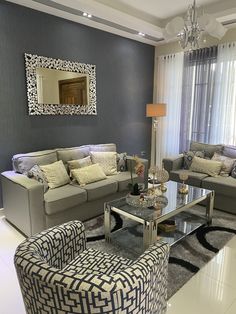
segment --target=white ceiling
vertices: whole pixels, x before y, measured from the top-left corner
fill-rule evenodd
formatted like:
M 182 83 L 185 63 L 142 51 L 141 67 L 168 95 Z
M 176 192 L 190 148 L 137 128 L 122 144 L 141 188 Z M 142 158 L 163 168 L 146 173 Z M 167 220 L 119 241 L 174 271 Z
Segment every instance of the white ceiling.
M 8 1 L 67 19 L 96 28 L 139 41 L 154 45 L 164 43 L 163 39 L 162 30 L 168 21 L 175 16 L 185 14 L 189 4 L 192 4 L 193 0 L 65 0 L 6 0 Z M 199 13 L 208 13 L 212 15 L 221 22 L 236 27 L 236 0 L 196 0 L 196 4 L 199 9 Z M 92 18 L 85 17 L 81 14 L 85 12 L 92 14 Z M 138 32 L 146 33 L 144 37 L 138 35 Z

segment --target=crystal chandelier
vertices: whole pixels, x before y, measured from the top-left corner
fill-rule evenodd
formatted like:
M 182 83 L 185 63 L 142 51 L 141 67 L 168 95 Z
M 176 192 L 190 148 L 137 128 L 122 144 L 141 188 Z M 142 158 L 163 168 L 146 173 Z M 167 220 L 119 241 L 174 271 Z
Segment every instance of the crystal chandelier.
M 185 17 L 184 18 L 180 17 L 176 17 L 169 22 L 166 26 L 163 32 L 164 39 L 168 41 L 177 37 L 182 48 L 194 49 L 199 48 L 199 42 L 203 31 L 207 32 L 207 33 L 216 38 L 220 39 L 224 36 L 226 32 L 226 28 L 214 18 L 207 14 L 201 15 L 203 16 L 198 17 L 198 13 L 196 7 L 196 1 L 194 0 L 192 5 L 189 6 Z

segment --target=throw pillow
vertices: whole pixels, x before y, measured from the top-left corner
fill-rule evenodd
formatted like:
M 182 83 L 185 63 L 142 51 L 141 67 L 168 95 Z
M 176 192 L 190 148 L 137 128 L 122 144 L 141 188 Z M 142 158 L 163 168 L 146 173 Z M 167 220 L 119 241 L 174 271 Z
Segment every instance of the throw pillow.
M 81 159 L 71 160 L 67 162 L 70 170 L 84 167 L 91 165 L 92 165 L 92 162 L 90 156 L 88 156 L 86 157 Z
M 126 152 L 124 153 L 117 153 L 117 171 L 122 172 L 127 171 L 127 154 Z
M 184 159 L 184 169 L 188 170 L 190 167 L 192 163 L 194 156 L 201 158 L 204 158 L 205 156 L 205 152 L 203 151 L 187 151 L 189 152 L 185 152 L 183 153 Z
M 59 187 L 66 184 L 70 182 L 70 179 L 65 167 L 62 161 L 61 160 L 48 165 L 46 165 L 40 166 L 40 168 L 43 172 L 47 180 L 49 187 L 49 188 L 53 189 L 57 187 Z
M 222 170 L 221 168 L 220 175 L 223 176 L 229 176 L 229 175 L 231 172 L 233 167 L 236 160 L 236 159 L 230 158 L 216 152 L 215 152 L 212 158 L 212 160 L 214 160 L 219 161 L 223 163 Z
M 93 164 L 99 164 L 103 170 L 106 176 L 107 175 L 112 175 L 117 174 L 117 165 L 116 161 L 117 157 L 117 153 L 115 152 L 97 152 L 91 151 L 90 154 L 92 161 Z
M 48 190 L 49 186 L 48 187 L 48 183 L 45 176 L 43 172 L 38 165 L 34 165 L 28 172 L 27 175 L 28 177 L 34 179 L 43 184 L 44 188 L 44 193 Z
M 76 169 L 72 169 L 71 172 L 73 176 L 81 186 L 83 186 L 87 184 L 105 179 L 106 179 L 106 176 L 102 168 L 97 164 L 95 164 L 85 167 Z
M 201 158 L 195 156 L 190 167 L 190 170 L 194 172 L 204 173 L 209 175 L 210 176 L 216 177 L 220 173 L 222 166 L 222 162 L 212 160 L 208 160 Z
M 236 179 L 236 163 L 235 161 L 233 168 L 231 172 L 231 176 Z

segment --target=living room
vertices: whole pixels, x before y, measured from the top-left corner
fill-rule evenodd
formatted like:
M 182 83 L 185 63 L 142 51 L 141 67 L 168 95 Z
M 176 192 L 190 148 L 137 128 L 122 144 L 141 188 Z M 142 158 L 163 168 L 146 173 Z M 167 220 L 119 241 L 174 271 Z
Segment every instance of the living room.
M 101 7 L 92 7 L 94 3 L 105 6 L 109 1 L 77 1 L 73 9 L 74 0 L 67 4 L 62 1 L 8 1 L 0 0 L 1 30 L 1 62 L 2 74 L 1 94 L 0 139 L 2 147 L 0 162 L 1 173 L 12 169 L 12 158 L 15 154 L 106 143 L 116 143 L 117 153 L 125 152 L 129 155 L 136 155 L 153 162 L 155 147 L 158 153 L 157 161 L 160 165 L 162 158 L 177 154 L 181 144 L 182 151 L 186 150 L 186 134 L 179 139 L 180 124 L 185 125 L 180 113 L 182 90 L 188 90 L 182 84 L 183 78 L 180 73 L 184 63 L 184 50 L 176 40 L 167 42 L 159 35 L 161 27 L 149 29 L 151 23 L 146 21 L 150 15 L 143 15 L 143 29 L 136 29 L 150 35 L 129 33 L 142 20 L 137 9 L 125 17 L 121 15 L 120 29 L 116 29 L 119 19 L 114 13 L 121 1 L 114 1 L 108 11 L 111 15 L 109 25 L 101 24 L 106 20 L 105 13 Z M 25 53 L 60 60 L 67 60 L 96 66 L 96 114 L 30 114 L 27 94 L 29 90 L 26 79 Z M 212 268 L 220 268 L 216 276 L 219 280 L 205 276 L 203 272 L 197 274 L 182 288 L 168 300 L 168 313 L 185 313 L 185 299 L 193 297 L 187 291 L 195 295 L 200 307 L 194 309 L 194 302 L 187 303 L 189 307 L 187 313 L 193 313 L 197 310 L 207 313 L 225 313 L 230 314 L 236 312 L 235 284 L 233 283 L 234 273 L 232 267 L 235 257 L 236 241 L 233 237 L 213 259 Z M 0 257 L 1 275 L 1 299 L 3 313 L 25 313 L 23 302 L 13 263 L 13 257 L 16 246 L 26 238 L 2 217 L 1 222 L 1 253 Z M 232 21 L 236 11 L 234 1 L 224 1 L 199 1 L 198 6 L 205 6 L 206 12 L 212 13 L 228 28 L 221 40 L 204 33 L 199 48 L 210 47 L 225 44 L 230 49 L 230 43 L 236 42 L 236 27 Z M 204 125 L 208 135 L 207 139 L 202 136 L 202 125 L 197 131 L 191 140 L 213 144 L 235 145 L 235 139 L 232 135 L 229 141 L 224 139 L 219 131 L 226 125 L 218 122 L 215 112 L 210 111 L 217 122 L 217 132 L 212 133 L 212 129 Z M 158 125 L 156 146 L 153 142 L 152 119 L 146 117 L 146 104 L 158 103 L 167 103 L 167 113 L 165 117 L 161 117 Z M 93 10 L 97 9 L 100 20 L 94 21 L 89 16 L 78 16 L 78 12 L 89 8 Z M 202 107 L 196 114 L 198 121 L 191 114 L 192 124 L 201 121 L 206 107 Z M 230 18 L 231 24 L 218 15 L 216 11 L 221 5 L 221 11 Z M 235 114 L 232 108 L 231 114 L 220 111 L 220 117 L 233 119 Z M 182 15 L 192 1 L 182 1 Z M 212 60 L 217 60 L 217 56 L 222 55 L 221 46 L 219 46 L 216 57 L 212 51 Z M 227 84 L 235 84 L 234 80 L 228 81 L 224 78 L 224 93 L 227 89 Z M 219 276 L 223 272 L 228 273 L 226 282 Z M 195 100 L 192 108 L 198 108 L 199 100 Z M 234 122 L 230 130 L 224 133 L 230 134 L 234 128 Z M 188 107 L 189 97 L 182 106 Z M 175 110 L 170 110 L 169 104 L 174 104 Z M 4 206 L 1 194 L 0 208 Z M 199 99 L 203 99 L 207 95 L 202 93 Z M 0 215 L 4 218 L 4 210 L 0 210 Z M 163 18 L 163 23 L 167 24 L 167 18 Z M 228 279 L 230 271 L 233 280 Z M 170 77 L 176 83 L 170 82 Z

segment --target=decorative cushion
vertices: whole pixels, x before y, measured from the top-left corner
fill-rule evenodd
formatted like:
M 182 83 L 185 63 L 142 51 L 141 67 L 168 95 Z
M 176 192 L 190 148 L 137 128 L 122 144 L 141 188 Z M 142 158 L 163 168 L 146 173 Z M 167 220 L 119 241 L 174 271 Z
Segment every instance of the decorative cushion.
M 193 151 L 204 151 L 205 153 L 205 158 L 207 158 L 211 159 L 215 152 L 222 152 L 223 148 L 223 145 L 215 145 L 203 143 L 197 142 L 195 142 L 194 141 L 190 143 L 190 150 Z
M 110 175 L 117 174 L 117 165 L 116 161 L 117 157 L 117 153 L 115 152 L 97 152 L 91 151 L 90 154 L 92 161 L 94 164 L 98 163 L 101 167 L 106 175 Z
M 97 164 L 94 164 L 89 166 L 81 168 L 71 170 L 72 176 L 76 179 L 78 183 L 82 186 L 86 185 L 86 184 L 106 179 L 106 176 L 102 168 Z
M 51 188 L 52 189 L 66 184 L 70 182 L 70 179 L 68 175 L 65 167 L 62 161 L 61 160 L 48 165 L 40 166 L 40 168 L 43 172 L 47 180 L 50 189 Z
M 80 168 L 85 167 L 93 164 L 92 163 L 90 156 L 87 156 L 87 157 L 80 159 L 75 160 L 71 160 L 67 162 L 70 170 L 75 169 L 76 169 Z
M 219 161 L 223 163 L 222 168 L 220 172 L 220 175 L 223 176 L 229 176 L 229 175 L 231 172 L 233 167 L 236 160 L 236 159 L 232 159 L 234 158 L 227 157 L 216 152 L 215 152 L 212 158 L 212 160 L 214 160 Z
M 192 161 L 195 155 L 197 157 L 204 158 L 205 156 L 205 152 L 203 151 L 187 151 L 189 152 L 185 152 L 183 153 L 184 159 L 184 169 L 189 170 L 192 163 Z
M 234 178 L 236 178 L 236 164 L 235 162 L 231 172 L 231 176 Z
M 58 160 L 62 160 L 65 163 L 69 161 L 70 160 L 75 160 L 83 158 L 89 155 L 89 147 L 73 147 L 71 148 L 65 148 L 57 149 L 57 152 Z
M 43 172 L 38 165 L 35 165 L 28 171 L 27 176 L 30 178 L 32 178 L 43 184 L 44 188 L 44 192 L 46 192 L 48 189 L 49 188 L 47 180 Z
M 125 152 L 123 153 L 117 153 L 117 170 L 118 172 L 122 172 L 127 171 L 127 153 Z
M 222 162 L 212 160 L 208 160 L 201 158 L 195 156 L 190 167 L 190 170 L 193 171 L 207 174 L 214 177 L 218 175 L 219 175 L 220 172 L 222 167 Z
M 57 155 L 56 150 L 43 150 L 45 151 L 40 151 L 14 155 L 12 159 L 13 167 L 13 168 L 16 172 L 21 173 L 27 175 L 28 171 L 35 165 L 46 165 L 57 161 Z

